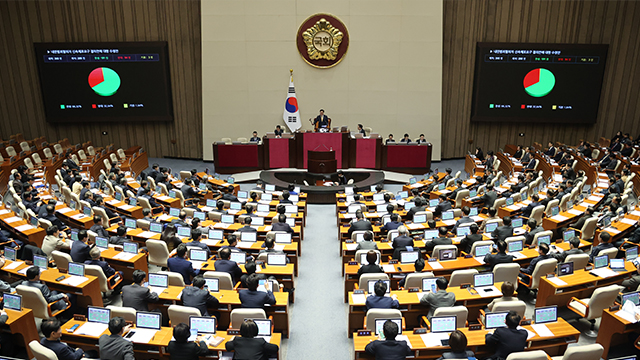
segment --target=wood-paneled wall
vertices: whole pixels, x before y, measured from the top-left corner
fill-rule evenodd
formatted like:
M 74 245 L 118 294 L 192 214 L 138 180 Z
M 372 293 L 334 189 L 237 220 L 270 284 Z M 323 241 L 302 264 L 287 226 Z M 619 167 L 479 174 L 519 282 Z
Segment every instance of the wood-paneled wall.
M 483 150 L 498 149 L 508 143 L 531 145 L 535 142 L 560 141 L 574 145 L 581 139 L 596 140 L 601 136 L 611 137 L 618 130 L 629 133 L 634 137 L 640 133 L 640 1 L 524 0 L 444 0 L 443 119 L 442 158 L 462 157 L 468 151 L 479 145 Z M 593 125 L 519 124 L 493 123 L 471 123 L 470 118 L 473 88 L 476 42 L 528 42 L 610 44 L 597 122 Z M 524 137 L 517 136 L 522 132 Z
M 200 0 L 165 1 L 151 0 L 1 0 L 0 8 L 0 137 L 7 139 L 12 134 L 22 132 L 28 140 L 44 134 L 50 142 L 67 137 L 73 143 L 90 140 L 96 145 L 101 146 L 112 143 L 125 149 L 133 145 L 142 145 L 151 157 L 167 157 L 202 158 L 202 118 Z M 51 125 L 45 121 L 33 42 L 89 42 L 93 41 L 167 41 L 170 67 L 175 122 L 169 123 L 118 123 Z M 108 135 L 102 135 L 102 131 L 107 131 Z

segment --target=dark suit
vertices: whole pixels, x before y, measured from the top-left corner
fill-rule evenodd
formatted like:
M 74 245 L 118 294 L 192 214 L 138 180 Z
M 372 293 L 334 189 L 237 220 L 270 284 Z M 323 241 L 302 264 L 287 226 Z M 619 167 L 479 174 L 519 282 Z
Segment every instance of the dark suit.
M 434 211 L 434 215 L 439 216 L 444 212 L 448 210 L 452 209 L 452 203 L 447 200 L 445 200 L 436 206 L 436 207 Z
M 413 216 L 418 212 L 425 211 L 426 207 L 427 206 L 413 206 L 407 213 L 407 218 L 409 218 L 413 219 Z
M 548 255 L 540 255 L 537 257 L 531 260 L 530 265 L 526 268 L 521 268 L 521 272 L 526 274 L 531 275 L 535 269 L 537 263 L 543 260 L 549 259 L 552 257 L 551 256 L 547 254 Z
M 247 359 L 266 360 L 277 355 L 278 351 L 278 346 L 267 342 L 262 338 L 251 338 L 236 336 L 234 339 L 225 343 L 225 349 L 228 351 L 234 351 L 234 359 Z
M 481 234 L 469 234 L 462 239 L 460 243 L 460 248 L 469 255 L 472 247 L 475 242 L 482 241 L 483 237 Z
M 374 264 L 366 264 L 361 267 L 358 271 L 358 276 L 359 276 L 366 273 L 384 273 L 384 271 L 381 266 Z
M 554 147 L 550 147 L 546 152 L 545 150 L 545 155 L 550 156 L 554 156 L 556 152 L 556 151 Z
M 589 260 L 592 264 L 593 262 L 595 257 L 597 257 L 600 251 L 614 247 L 615 246 L 611 243 L 601 243 L 594 247 L 590 255 Z
M 569 255 L 578 254 L 586 254 L 580 249 L 572 249 L 559 253 L 558 253 L 551 255 L 559 261 L 557 262 L 564 262 Z
M 148 288 L 139 285 L 134 283 L 133 284 L 122 287 L 122 307 L 131 307 L 139 311 L 149 311 L 148 306 L 148 302 L 156 302 L 160 299 L 157 294 L 151 292 Z
M 104 334 L 99 338 L 98 342 L 100 353 L 100 359 L 117 360 L 135 360 L 133 348 L 133 343 L 122 338 L 122 336 L 115 334 L 110 335 Z
M 91 256 L 89 255 L 91 248 L 89 245 L 80 241 L 74 241 L 70 251 L 70 255 L 74 262 L 83 263 L 87 260 L 91 260 Z
M 505 359 L 512 353 L 524 351 L 527 341 L 528 332 L 522 328 L 521 330 L 506 328 L 496 328 L 493 334 L 485 334 L 485 341 L 487 345 L 494 345 L 497 350 L 493 358 L 501 359 Z
M 522 210 L 522 216 L 527 218 L 531 216 L 531 213 L 533 209 L 541 204 L 538 202 L 533 201 Z
M 240 278 L 242 274 L 242 270 L 238 266 L 236 262 L 229 260 L 225 260 L 221 259 L 215 261 L 214 265 L 215 271 L 226 272 L 230 274 L 234 283 Z
M 525 152 L 522 157 L 521 159 L 521 163 L 527 163 L 531 161 L 532 159 L 531 154 L 529 152 Z
M 327 115 L 319 115 L 314 119 L 313 123 L 314 125 L 318 124 L 318 128 L 328 127 L 329 124 L 328 117 Z
M 180 190 L 182 193 L 185 199 L 188 199 L 193 198 L 197 196 L 197 193 L 191 186 L 187 185 L 183 185 Z
M 181 299 L 184 306 L 187 306 L 197 308 L 200 312 L 202 316 L 209 316 L 207 309 L 210 308 L 216 308 L 219 306 L 219 302 L 217 298 L 213 297 L 208 290 L 204 289 L 197 288 L 193 286 L 188 286 L 183 289 Z
M 109 234 L 104 227 L 100 224 L 93 224 L 95 225 L 91 226 L 90 230 L 97 234 L 97 236 L 107 238 L 105 239 L 109 239 Z
M 427 316 L 429 321 L 433 315 L 435 311 L 438 307 L 453 307 L 456 301 L 454 293 L 450 293 L 445 290 L 438 289 L 436 293 L 429 292 L 421 298 L 420 303 L 423 305 L 429 306 L 429 310 Z
M 270 291 L 265 292 L 259 291 L 253 291 L 248 289 L 244 289 L 239 291 L 239 298 L 241 302 L 243 308 L 264 308 L 265 305 L 276 305 L 276 300 L 274 294 Z
M 119 245 L 123 245 L 124 243 L 129 241 L 130 240 L 125 237 L 116 236 L 112 236 L 109 238 L 109 242 L 110 244 Z
M 196 276 L 200 272 L 194 270 L 191 262 L 181 257 L 176 256 L 168 259 L 167 261 L 168 267 L 170 271 L 179 273 L 183 276 L 184 281 L 187 285 L 191 284 L 191 278 Z
M 71 347 L 64 343 L 60 342 L 60 340 L 52 341 L 47 340 L 45 337 L 40 340 L 40 344 L 54 352 L 59 360 L 78 360 L 82 358 L 85 352 L 81 349 L 75 349 Z
M 584 225 L 586 221 L 587 220 L 592 217 L 592 216 L 586 213 L 575 223 L 570 225 L 570 227 L 580 230 Z
M 425 250 L 429 253 L 433 251 L 434 247 L 438 245 L 452 245 L 452 241 L 451 238 L 442 237 L 438 237 L 431 240 L 433 241 L 429 241 L 426 243 Z
M 366 345 L 365 350 L 367 353 L 375 355 L 375 360 L 404 360 L 408 356 L 412 354 L 411 348 L 408 345 L 404 340 L 397 341 L 395 340 L 374 340 Z
M 493 169 L 493 165 L 495 160 L 495 156 L 489 156 L 491 157 L 487 157 L 485 165 L 486 170 Z
M 359 242 L 356 248 L 356 251 L 361 250 L 377 250 L 377 244 L 373 241 L 364 240 L 364 241 Z
M 230 193 L 226 193 L 222 195 L 222 200 L 226 200 L 232 202 L 239 202 L 238 198 L 234 195 Z
M 483 194 L 480 198 L 483 202 L 484 203 L 483 207 L 491 208 L 498 197 L 497 193 L 496 192 L 492 190 L 493 191 L 488 191 Z
M 294 232 L 293 230 L 288 223 L 283 223 L 277 222 L 279 223 L 274 223 L 273 222 L 271 231 L 284 231 L 288 233 L 293 234 Z
M 59 219 L 53 214 L 49 215 L 48 214 L 42 217 L 42 218 L 51 222 L 53 226 L 54 225 L 58 227 L 59 230 L 62 230 L 67 229 L 67 226 Z
M 88 260 L 84 261 L 85 264 L 90 265 L 96 265 L 100 267 L 107 278 L 108 278 L 114 275 L 116 271 L 111 267 L 109 265 L 106 261 L 102 261 L 97 259 L 95 260 Z
M 396 221 L 389 221 L 380 229 L 386 232 L 390 231 L 391 230 L 395 230 L 399 227 L 403 225 L 402 222 Z
M 459 226 L 460 226 L 463 224 L 474 223 L 475 221 L 468 216 L 464 216 L 457 220 L 457 221 L 452 230 L 452 232 L 456 233 L 455 232 Z
M 257 229 L 254 228 L 249 225 L 244 225 L 243 227 L 238 229 L 237 231 L 240 232 L 256 232 L 257 234 Z
M 206 356 L 209 352 L 207 344 L 203 340 L 198 343 L 194 342 L 179 343 L 175 341 L 170 341 L 168 345 L 168 351 L 170 354 L 170 360 L 190 360 L 197 359 L 201 356 Z
M 414 247 L 414 242 L 412 237 L 406 236 L 402 235 L 404 236 L 398 236 L 393 240 L 392 245 L 393 250 L 394 248 L 393 257 L 395 259 L 399 259 L 400 257 L 400 252 L 403 251 L 407 251 L 406 247 L 409 246 Z
M 372 224 L 367 220 L 362 219 L 364 220 L 360 220 L 352 222 L 350 228 L 349 226 L 348 234 L 349 238 L 351 238 L 353 231 L 364 231 L 366 230 L 373 231 Z
M 395 300 L 390 297 L 373 295 L 367 297 L 365 304 L 367 311 L 374 308 L 388 309 L 395 308 L 395 309 L 399 308 L 399 304 L 398 300 Z
M 513 236 L 513 227 L 505 225 L 496 228 L 491 234 L 494 242 L 496 242 L 500 240 L 504 241 L 507 237 L 509 237 Z
M 489 265 L 492 270 L 497 264 L 506 263 L 512 263 L 514 258 L 512 255 L 509 255 L 505 253 L 499 253 L 495 254 L 489 254 L 485 255 L 484 260 L 485 264 Z
M 530 231 L 525 233 L 526 244 L 528 245 L 532 244 L 534 238 L 536 234 L 541 232 L 545 231 L 543 227 L 541 226 L 537 226 L 537 227 Z

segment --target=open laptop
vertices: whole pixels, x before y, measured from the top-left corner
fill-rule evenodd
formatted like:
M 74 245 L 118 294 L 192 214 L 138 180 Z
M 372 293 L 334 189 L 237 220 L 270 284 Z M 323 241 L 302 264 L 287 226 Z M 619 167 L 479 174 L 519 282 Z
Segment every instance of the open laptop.
M 47 270 L 48 266 L 48 262 L 47 257 L 37 255 L 33 255 L 33 265 L 41 269 L 41 271 L 43 271 Z
M 384 327 L 384 323 L 387 321 L 391 321 L 397 324 L 398 330 L 398 335 L 402 335 L 402 319 L 400 318 L 390 318 L 388 319 L 376 319 L 375 322 L 375 335 L 384 338 L 384 333 L 383 329 Z
M 539 245 L 544 243 L 545 244 L 550 245 L 551 243 L 551 236 L 549 235 L 542 235 L 544 236 L 539 236 L 537 240 L 538 244 Z
M 198 335 L 212 335 L 216 334 L 216 330 L 217 326 L 215 317 L 211 317 L 189 316 L 189 326 L 191 331 L 191 335 L 187 341 L 194 341 Z
M 252 221 L 251 225 L 254 226 L 264 226 L 264 217 L 252 217 Z
M 560 211 L 559 207 L 556 206 L 551 209 L 552 211 L 552 216 L 554 216 L 558 215 Z
M 180 211 L 180 209 L 176 208 L 170 208 L 169 211 L 169 215 L 173 217 L 179 217 Z
M 488 254 L 490 254 L 492 249 L 492 245 L 486 244 L 488 245 L 484 245 L 476 246 L 475 250 L 475 254 L 472 254 L 476 257 L 483 257 Z
M 555 322 L 557 321 L 557 306 L 550 306 L 546 307 L 534 308 L 534 323 L 539 324 Z
M 422 281 L 422 292 L 433 292 L 433 293 L 437 292 L 437 286 L 436 282 L 437 278 L 423 278 Z
M 414 264 L 417 259 L 418 259 L 420 255 L 420 251 L 401 251 L 400 254 L 400 263 L 403 264 Z
M 270 319 L 253 319 L 253 320 L 256 324 L 258 328 L 258 332 L 257 337 L 263 338 L 264 339 L 268 342 L 270 340 L 272 333 L 272 320 Z
M 247 199 L 249 195 L 247 191 L 238 191 L 237 196 L 237 198 L 242 199 Z
M 275 243 L 282 244 L 291 244 L 292 242 L 292 234 L 288 233 L 276 233 L 275 236 Z
M 103 251 L 108 249 L 109 247 L 109 243 L 107 238 L 95 236 L 95 243 L 96 247 L 100 249 L 100 251 Z
M 459 237 L 463 237 L 468 235 L 471 233 L 470 228 L 470 226 L 461 226 L 456 229 L 456 236 Z
M 629 261 L 636 259 L 638 256 L 638 246 L 634 246 L 625 250 L 625 258 L 628 262 Z
M 504 327 L 507 327 L 506 322 L 506 317 L 508 314 L 508 312 L 498 312 L 496 313 L 486 313 L 485 316 L 485 329 L 492 329 Z
M 442 213 L 442 219 L 443 221 L 450 220 L 454 219 L 454 212 L 452 211 L 446 211 Z
M 633 292 L 622 294 L 621 300 L 621 304 L 624 305 L 624 304 L 627 300 L 632 302 L 636 306 L 640 305 L 640 292 L 638 291 L 634 291 L 636 292 Z M 6 294 L 5 296 L 5 307 L 6 305 Z
M 16 261 L 16 250 L 7 246 L 5 246 L 4 250 L 4 254 L 5 258 L 12 261 Z
M 86 265 L 78 263 L 72 262 L 68 264 L 68 274 L 73 276 L 77 276 L 84 277 L 85 273 L 85 266 Z
M 506 206 L 510 206 L 514 204 L 514 198 L 512 197 L 510 197 L 506 199 L 505 204 Z
M 411 177 L 409 180 L 409 184 L 412 185 L 416 183 L 418 182 L 416 181 L 418 181 L 416 177 Z
M 354 234 L 356 235 L 355 241 L 358 243 L 364 241 L 364 233 L 358 233 Z
M 602 268 L 607 266 L 609 262 L 609 258 L 608 255 L 601 255 L 603 256 L 598 256 L 594 258 L 594 268 L 597 269 Z
M 368 264 L 367 257 L 367 253 L 361 253 L 360 256 L 360 265 Z M 380 265 L 380 255 L 381 254 L 377 253 L 376 264 Z
M 290 217 L 286 219 L 286 223 L 291 227 L 295 227 L 295 218 Z
M 298 213 L 298 206 L 296 205 L 286 205 L 285 208 L 285 213 L 289 213 L 290 214 L 294 213 Z
M 265 184 L 265 191 L 272 192 L 276 190 L 275 185 L 271 184 Z
M 5 293 L 4 296 L 4 307 L 5 309 L 9 309 L 17 311 L 21 311 L 22 309 L 22 299 L 21 295 Z
M 125 221 L 125 227 L 127 228 L 134 229 L 137 227 L 137 223 L 135 219 L 126 218 Z
M 186 226 L 178 226 L 177 229 L 177 236 L 180 237 L 189 238 L 191 235 L 191 228 Z
M 208 234 L 208 239 L 215 240 L 221 240 L 224 238 L 224 234 L 223 230 L 211 229 L 209 229 Z
M 429 202 L 429 207 L 435 207 L 439 204 L 439 200 L 437 199 L 430 199 Z
M 454 249 L 445 249 L 439 251 L 439 261 L 455 260 L 456 258 L 456 250 Z
M 132 206 L 137 206 L 137 199 L 135 198 L 131 198 L 130 201 L 129 205 Z
M 128 253 L 137 254 L 138 252 L 138 243 L 132 242 L 127 242 L 123 243 L 123 252 Z
M 427 240 L 433 239 L 437 237 L 438 237 L 439 234 L 437 229 L 430 229 L 424 231 L 424 239 Z
M 232 251 L 230 255 L 230 260 L 235 262 L 238 264 L 245 264 L 246 262 L 246 257 L 245 253 L 241 252 Z
M 491 271 L 487 273 L 475 274 L 474 277 L 474 288 L 478 291 L 489 292 L 493 291 L 497 291 L 494 285 L 494 275 Z
M 192 263 L 194 268 L 201 268 L 203 263 L 207 261 L 208 259 L 208 254 L 206 250 L 194 249 L 190 249 L 189 254 L 189 259 L 190 259 Z
M 163 229 L 163 225 L 161 223 L 153 222 L 151 223 L 150 224 L 149 231 L 156 233 L 161 233 Z
M 161 320 L 161 313 L 147 312 L 138 311 L 136 314 L 136 328 L 128 332 L 124 337 L 125 339 L 129 339 L 134 342 L 137 335 L 141 338 L 148 338 L 149 335 L 154 336 L 161 328 L 162 321 Z
M 270 206 L 267 204 L 258 204 L 257 207 L 256 212 L 259 213 L 264 213 L 266 216 L 270 211 Z
M 87 321 L 92 322 L 104 324 L 109 324 L 110 318 L 111 310 L 107 308 L 91 306 L 87 306 Z
M 568 262 L 564 263 L 558 264 L 557 269 L 557 275 L 560 276 L 564 276 L 573 274 L 574 270 L 574 263 L 572 262 Z
M 219 279 L 217 278 L 204 278 L 205 280 L 205 285 L 209 291 L 210 292 L 219 292 Z
M 232 215 L 223 214 L 225 215 L 221 215 L 221 219 L 220 222 L 222 223 L 229 224 L 233 224 L 234 222 L 234 216 Z
M 263 193 L 260 198 L 260 201 L 263 202 L 271 202 L 273 199 L 273 195 L 269 193 Z
M 385 295 L 389 295 L 391 290 L 390 281 L 391 280 L 369 280 L 367 284 L 368 286 L 367 291 L 368 289 L 368 294 L 375 294 L 375 284 L 379 281 L 381 281 L 385 283 L 387 287 Z
M 435 316 L 431 318 L 431 332 L 433 333 L 448 332 L 452 332 L 456 330 L 457 326 L 457 316 Z M 448 343 L 448 339 L 447 340 Z
M 287 263 L 287 255 L 283 253 L 284 254 L 276 253 L 269 253 L 267 256 L 267 264 L 271 266 L 271 265 L 280 266 L 285 266 Z
M 575 237 L 575 230 L 571 229 L 570 229 L 563 232 L 563 241 L 566 242 L 570 240 L 571 238 Z
M 399 195 L 401 199 L 406 198 L 409 196 L 408 193 L 408 191 L 401 191 L 397 193 L 399 194 L 397 195 Z
M 387 211 L 387 204 L 379 204 L 377 205 L 376 206 L 376 212 L 381 213 L 386 213 Z
M 77 241 L 79 240 L 78 235 L 78 231 L 72 229 L 70 233 L 70 237 L 72 241 Z
M 519 228 L 523 226 L 523 218 L 518 218 L 520 217 L 512 219 L 512 227 L 515 228 Z
M 240 241 L 245 242 L 250 242 L 252 243 L 256 242 L 257 238 L 257 232 L 249 232 L 245 231 L 240 233 Z
M 422 214 L 418 215 L 414 215 L 413 218 L 413 223 L 419 224 L 428 222 L 427 221 L 427 217 L 426 214 Z
M 485 234 L 489 234 L 491 233 L 498 227 L 499 223 L 497 222 L 493 222 L 491 223 L 487 223 L 485 227 Z
M 615 271 L 620 272 L 626 271 L 625 263 L 625 259 L 610 259 L 609 264 L 611 269 Z
M 202 221 L 204 221 L 206 217 L 204 212 L 199 211 L 195 211 L 193 215 L 194 218 L 197 218 L 201 220 Z
M 164 274 L 148 273 L 148 287 L 150 291 L 157 294 L 161 294 L 168 286 L 168 275 Z
M 384 194 L 380 193 L 375 193 L 377 194 L 373 194 L 373 201 L 375 202 L 384 201 Z

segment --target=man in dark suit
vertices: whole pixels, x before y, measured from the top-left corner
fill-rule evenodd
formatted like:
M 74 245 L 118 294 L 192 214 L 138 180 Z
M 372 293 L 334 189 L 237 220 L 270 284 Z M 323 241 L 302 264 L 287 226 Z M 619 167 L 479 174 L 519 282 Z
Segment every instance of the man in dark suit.
M 288 190 L 284 190 L 282 193 L 282 200 L 279 201 L 280 204 L 291 205 L 294 203 L 290 200 L 289 199 L 291 194 L 290 193 Z
M 460 242 L 460 249 L 468 254 L 471 252 L 472 247 L 475 242 L 482 241 L 483 237 L 481 234 L 478 234 L 479 226 L 474 223 L 469 226 L 470 234 L 466 235 Z
M 264 306 L 268 304 L 272 306 L 276 304 L 276 300 L 272 291 L 265 287 L 258 290 L 259 278 L 257 274 L 252 274 L 247 279 L 247 283 L 248 289 L 240 290 L 238 295 L 243 308 L 264 308 Z
M 363 214 L 361 210 L 357 210 L 356 213 L 356 221 L 352 222 L 350 228 L 349 226 L 348 234 L 349 238 L 351 238 L 353 231 L 362 231 L 366 230 L 373 231 L 372 225 L 369 221 L 365 219 Z
M 493 185 L 489 184 L 487 186 L 486 184 L 486 189 L 485 193 L 479 199 L 483 201 L 483 207 L 489 208 L 493 207 L 493 205 L 495 201 L 498 197 L 497 193 L 493 190 Z
M 87 260 L 91 260 L 90 251 L 93 246 L 93 241 L 89 240 L 87 230 L 82 229 L 78 233 L 78 241 L 73 242 L 71 246 L 70 255 L 74 262 L 83 263 Z
M 415 197 L 414 200 L 414 206 L 410 208 L 410 209 L 407 213 L 407 218 L 409 218 L 413 219 L 413 216 L 418 212 L 425 211 L 426 206 L 423 206 L 423 202 L 421 197 Z
M 205 288 L 206 282 L 202 276 L 198 275 L 193 280 L 193 284 L 184 288 L 181 298 L 184 306 L 196 308 L 199 310 L 202 316 L 209 316 L 207 308 L 216 308 L 220 305 L 218 299 L 212 296 L 207 288 Z
M 126 323 L 123 317 L 114 317 L 108 322 L 109 331 L 111 335 L 103 334 L 98 341 L 101 359 L 118 360 L 135 360 L 132 342 L 124 339 L 122 336 L 129 328 Z
M 527 278 L 527 276 L 523 276 L 523 274 L 529 275 L 533 274 L 536 266 L 540 261 L 552 258 L 548 255 L 549 251 L 549 246 L 544 243 L 538 245 L 538 250 L 539 256 L 531 260 L 530 265 L 526 268 L 521 268 L 520 270 L 521 274 L 518 275 L 523 278 Z
M 59 360 L 78 360 L 84 357 L 84 351 L 80 348 L 73 348 L 66 344 L 61 342 L 60 339 L 62 335 L 61 326 L 60 322 L 54 318 L 48 320 L 44 320 L 41 325 L 41 331 L 44 336 L 40 341 L 40 344 L 54 352 Z
M 129 241 L 129 238 L 126 237 L 127 228 L 123 226 L 119 226 L 116 231 L 116 235 L 109 238 L 109 242 L 110 244 L 119 245 L 123 245 L 124 243 Z
M 188 199 L 195 198 L 197 195 L 197 191 L 192 187 L 193 183 L 192 179 L 186 178 L 184 181 L 184 185 L 179 189 L 182 193 L 185 200 Z
M 407 251 L 407 247 L 413 247 L 414 245 L 413 238 L 409 236 L 407 228 L 404 226 L 400 226 L 398 229 L 399 235 L 394 239 L 392 243 L 392 247 L 394 250 L 393 255 L 393 259 L 400 259 L 400 251 Z
M 26 272 L 27 280 L 23 281 L 21 285 L 33 287 L 37 288 L 42 294 L 45 300 L 48 304 L 55 303 L 51 306 L 51 310 L 54 311 L 64 309 L 70 302 L 70 298 L 68 294 L 61 294 L 55 291 L 50 291 L 47 285 L 40 281 L 40 268 L 35 266 L 31 266 Z
M 317 128 L 327 128 L 329 125 L 329 121 L 328 116 L 324 114 L 324 110 L 320 108 L 319 115 L 313 120 L 312 124 L 315 126 L 317 123 Z
M 383 281 L 377 281 L 374 286 L 374 294 L 372 297 L 371 295 L 367 297 L 365 305 L 367 311 L 374 308 L 389 309 L 399 309 L 399 303 L 395 294 L 390 297 L 385 296 L 387 289 L 387 284 Z
M 109 234 L 103 226 L 102 223 L 102 216 L 95 214 L 94 217 L 94 225 L 91 226 L 90 231 L 91 231 L 97 234 L 97 236 L 102 237 L 107 239 L 109 238 Z
M 527 218 L 531 216 L 531 211 L 532 213 L 533 208 L 540 205 L 539 198 L 538 194 L 533 194 L 531 198 L 531 203 L 525 207 L 522 211 L 522 216 Z
M 157 163 L 153 163 L 155 164 L 152 164 L 152 168 L 150 172 L 149 172 L 147 176 L 152 178 L 155 181 L 159 174 L 160 174 L 159 170 L 159 166 Z
M 394 213 L 390 215 L 390 221 L 385 224 L 385 225 L 380 229 L 386 233 L 389 231 L 398 229 L 401 225 L 402 227 L 402 222 L 398 221 L 399 219 L 399 215 L 395 213 Z
M 595 212 L 595 208 L 593 207 L 587 207 L 586 211 L 585 212 L 576 223 L 570 224 L 569 227 L 576 229 L 581 230 L 587 220 L 592 217 Z
M 220 250 L 220 259 L 214 262 L 214 267 L 216 271 L 226 272 L 230 274 L 234 283 L 239 280 L 242 274 L 242 270 L 240 269 L 235 261 L 230 260 L 231 248 L 224 248 Z
M 131 307 L 139 311 L 149 311 L 148 307 L 148 303 L 158 302 L 159 300 L 158 294 L 151 292 L 149 288 L 141 287 L 146 277 L 146 272 L 139 270 L 134 270 L 132 276 L 133 282 L 131 285 L 127 285 L 122 288 L 122 306 L 127 307 Z
M 243 222 L 244 226 L 243 227 L 238 229 L 237 232 L 257 232 L 257 229 L 251 227 L 252 219 L 250 216 L 246 216 L 245 218 L 244 216 Z
M 68 152 L 64 161 L 64 162 L 70 169 L 75 170 L 80 170 L 80 168 L 73 159 L 72 157 L 72 153 L 70 152 Z
M 458 227 L 462 225 L 462 224 L 475 223 L 473 219 L 469 217 L 470 212 L 470 208 L 467 206 L 463 206 L 461 210 L 463 215 L 456 223 L 451 231 L 455 234 Z
M 484 260 L 485 264 L 487 264 L 492 271 L 496 264 L 507 263 L 512 263 L 514 258 L 513 256 L 506 253 L 507 246 L 506 242 L 502 241 L 497 241 L 498 254 L 489 254 L 485 255 Z
M 427 242 L 425 248 L 428 253 L 432 252 L 435 246 L 440 245 L 451 245 L 452 243 L 452 239 L 447 237 L 448 231 L 446 227 L 442 226 L 442 227 L 438 228 L 439 233 L 439 237 L 435 238 L 430 241 Z
M 271 231 L 284 231 L 288 233 L 293 234 L 294 232 L 292 228 L 290 226 L 286 221 L 286 215 L 282 214 L 278 214 L 278 222 L 272 224 L 272 227 Z
M 85 264 L 90 265 L 95 265 L 100 267 L 107 278 L 108 278 L 116 274 L 116 270 L 111 267 L 106 261 L 101 260 L 101 253 L 99 248 L 93 247 L 90 252 L 91 259 L 84 261 Z
M 614 247 L 614 246 L 610 241 L 611 236 L 608 232 L 604 231 L 600 233 L 599 241 L 600 241 L 598 245 L 594 247 L 593 248 L 589 258 L 589 262 L 593 263 L 595 257 L 597 257 L 600 252 L 600 251 L 608 249 Z
M 579 248 L 580 244 L 580 240 L 578 237 L 574 236 L 569 240 L 570 248 L 570 249 L 566 251 L 553 254 L 552 256 L 558 260 L 558 262 L 564 262 L 569 255 L 580 254 L 586 254 Z
M 633 148 L 631 142 L 626 142 L 623 149 L 620 152 L 622 156 L 627 157 L 631 156 L 633 152 Z
M 536 220 L 532 218 L 530 218 L 527 223 L 527 225 L 529 229 L 524 235 L 526 240 L 526 245 L 531 245 L 536 234 L 545 231 L 543 227 L 542 226 L 537 224 Z
M 513 228 L 511 225 L 511 221 L 512 221 L 511 217 L 507 216 L 506 215 L 503 219 L 503 226 L 500 226 L 495 229 L 491 234 L 492 238 L 494 242 L 500 240 L 504 241 L 507 237 L 509 237 L 513 236 Z
M 435 208 L 434 213 L 434 217 L 439 217 L 441 216 L 443 212 L 447 211 L 453 208 L 452 204 L 444 193 L 439 196 L 439 203 Z
M 190 328 L 188 324 L 180 323 L 173 327 L 173 336 L 174 340 L 170 341 L 167 348 L 170 355 L 170 360 L 189 360 L 198 359 L 202 356 L 205 356 L 209 354 L 208 346 L 204 340 L 204 336 L 202 335 L 195 339 L 197 341 L 188 341 L 190 334 Z
M 57 226 L 59 230 L 63 231 L 69 228 L 59 219 L 55 216 L 55 205 L 51 204 L 46 205 L 46 210 L 47 214 L 41 218 L 49 221 L 53 225 Z
M 436 280 L 437 292 L 435 293 L 429 292 L 421 298 L 420 303 L 422 305 L 429 306 L 427 317 L 430 321 L 434 313 L 437 308 L 442 307 L 449 307 L 454 306 L 456 299 L 454 293 L 450 293 L 446 291 L 448 285 L 448 281 L 444 277 L 440 277 Z
M 167 261 L 168 267 L 170 271 L 176 272 L 181 274 L 184 280 L 185 284 L 191 284 L 192 278 L 196 276 L 200 272 L 194 269 L 191 262 L 186 259 L 187 253 L 187 247 L 184 243 L 179 245 L 176 249 L 176 256 L 170 257 Z
M 186 219 L 187 214 L 186 211 L 182 210 L 179 212 L 178 219 L 175 219 L 175 218 L 171 220 L 171 224 L 175 224 L 177 226 L 189 226 L 189 224 L 185 221 Z
M 525 347 L 526 347 L 528 334 L 525 329 L 517 329 L 520 324 L 521 318 L 516 312 L 512 310 L 507 315 L 505 320 L 507 327 L 500 328 L 496 328 L 495 331 L 487 333 L 485 336 L 485 341 L 487 345 L 495 346 L 496 352 L 492 358 L 495 359 L 505 359 L 512 353 L 524 351 Z
M 405 340 L 395 340 L 398 333 L 398 325 L 394 322 L 388 319 L 383 326 L 383 331 L 385 340 L 375 340 L 367 344 L 365 348 L 366 352 L 375 356 L 375 359 L 403 359 L 412 354 L 411 348 L 410 348 Z
M 544 152 L 544 154 L 551 157 L 555 156 L 556 152 L 556 151 L 555 147 L 554 147 L 552 142 L 549 142 L 548 145 L 548 150 Z

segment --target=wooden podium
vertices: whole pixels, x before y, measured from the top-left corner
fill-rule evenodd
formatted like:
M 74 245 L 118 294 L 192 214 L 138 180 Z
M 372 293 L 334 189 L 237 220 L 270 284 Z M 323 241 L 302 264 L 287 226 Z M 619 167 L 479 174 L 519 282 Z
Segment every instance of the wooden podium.
M 337 170 L 337 161 L 335 158 L 335 151 L 314 151 L 308 150 L 308 171 L 311 173 L 335 173 Z

